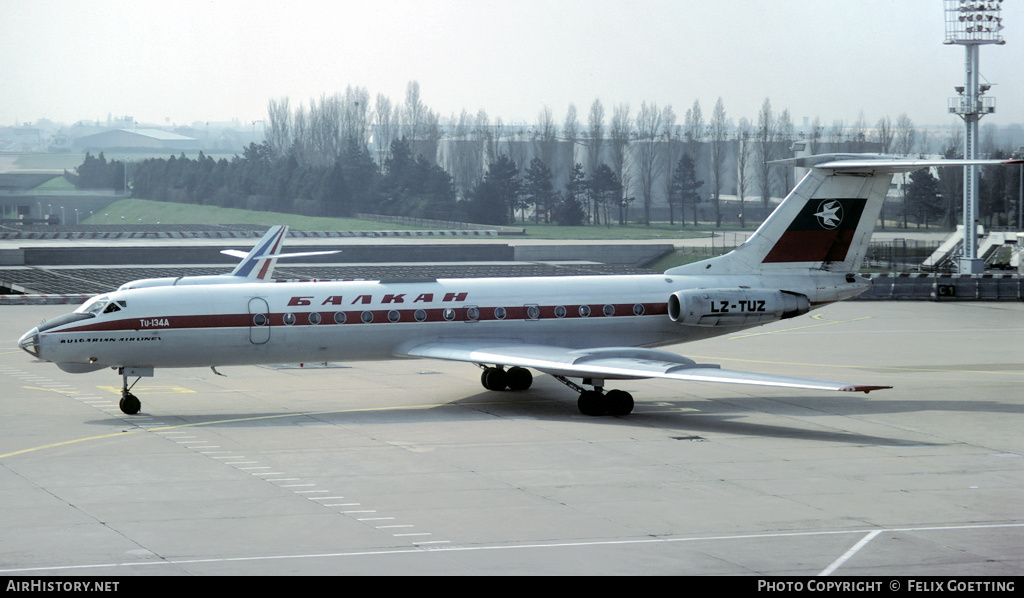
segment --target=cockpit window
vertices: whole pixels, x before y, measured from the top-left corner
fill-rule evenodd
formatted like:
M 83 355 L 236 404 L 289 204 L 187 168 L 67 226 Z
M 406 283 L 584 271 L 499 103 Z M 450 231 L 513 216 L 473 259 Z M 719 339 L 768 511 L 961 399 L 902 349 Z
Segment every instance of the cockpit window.
M 110 302 L 108 296 L 99 296 L 91 299 L 74 311 L 82 313 L 93 315 L 101 314 L 103 311 Z
M 75 312 L 95 316 L 101 314 L 107 314 L 116 312 L 126 307 L 126 301 L 112 301 L 106 296 L 99 296 L 90 300 L 78 308 Z

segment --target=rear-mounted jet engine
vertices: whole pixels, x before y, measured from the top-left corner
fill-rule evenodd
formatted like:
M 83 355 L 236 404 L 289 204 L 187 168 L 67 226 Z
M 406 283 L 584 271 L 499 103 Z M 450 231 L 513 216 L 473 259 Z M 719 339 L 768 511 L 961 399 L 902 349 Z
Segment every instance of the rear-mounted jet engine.
M 668 309 L 671 320 L 682 325 L 709 327 L 718 327 L 760 324 L 793 317 L 807 313 L 810 309 L 809 299 L 805 295 L 779 290 L 749 289 L 699 289 L 675 292 L 669 298 Z

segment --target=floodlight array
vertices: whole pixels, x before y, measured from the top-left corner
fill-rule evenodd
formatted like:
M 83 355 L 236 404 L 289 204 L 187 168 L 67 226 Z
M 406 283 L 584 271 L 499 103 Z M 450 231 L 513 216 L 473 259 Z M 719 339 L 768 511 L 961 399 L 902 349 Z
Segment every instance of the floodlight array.
M 1001 44 L 1005 43 L 1000 32 L 1004 29 L 1001 13 L 1003 0 L 945 0 L 946 24 L 946 44 L 968 44 L 991 43 Z

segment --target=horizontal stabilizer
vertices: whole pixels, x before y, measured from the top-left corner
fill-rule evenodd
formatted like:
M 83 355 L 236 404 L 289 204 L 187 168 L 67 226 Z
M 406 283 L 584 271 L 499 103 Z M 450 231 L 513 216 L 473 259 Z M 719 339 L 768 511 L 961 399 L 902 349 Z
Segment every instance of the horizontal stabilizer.
M 829 170 L 840 172 L 869 172 L 881 174 L 885 173 L 890 174 L 912 172 L 923 168 L 936 167 L 978 166 L 1012 165 L 1024 163 L 1024 160 L 1015 159 L 1003 160 L 934 159 L 930 160 L 901 158 L 892 156 L 869 154 L 826 154 L 777 160 L 768 163 L 772 165 Z
M 267 254 L 255 256 L 251 259 L 271 259 L 286 258 L 303 257 L 334 254 L 342 252 L 340 250 L 333 250 L 329 251 L 303 252 L 294 253 L 272 254 Z M 239 250 L 227 249 L 219 253 L 242 259 L 247 257 L 248 253 Z

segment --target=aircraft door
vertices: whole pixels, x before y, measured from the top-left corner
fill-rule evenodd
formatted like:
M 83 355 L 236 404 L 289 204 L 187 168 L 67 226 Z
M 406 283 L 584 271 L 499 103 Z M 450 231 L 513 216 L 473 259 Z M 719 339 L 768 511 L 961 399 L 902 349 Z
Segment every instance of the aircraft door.
M 269 307 L 265 299 L 261 298 L 253 298 L 249 300 L 248 309 L 250 316 L 250 321 L 249 334 L 251 343 L 256 344 L 263 344 L 269 341 L 271 330 L 270 326 Z

